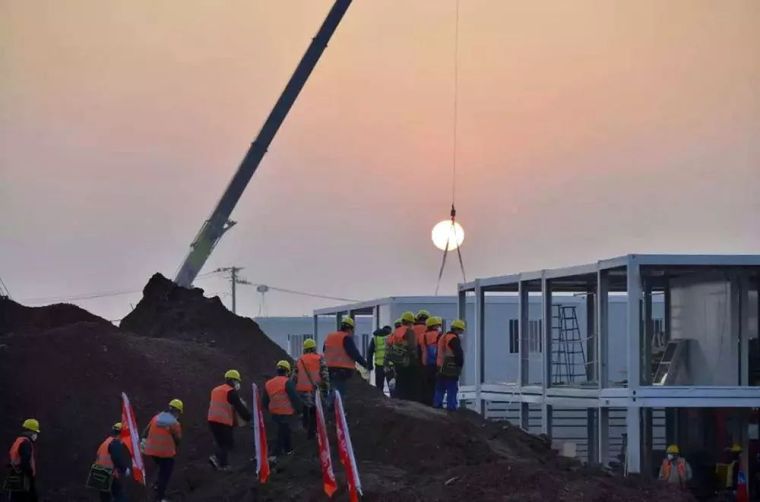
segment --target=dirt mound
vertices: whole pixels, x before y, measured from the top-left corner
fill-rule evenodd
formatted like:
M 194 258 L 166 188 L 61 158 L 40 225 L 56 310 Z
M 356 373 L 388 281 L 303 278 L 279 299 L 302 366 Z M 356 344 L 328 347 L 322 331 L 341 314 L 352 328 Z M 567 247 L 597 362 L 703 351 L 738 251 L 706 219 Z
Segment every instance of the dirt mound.
M 119 328 L 95 322 L 78 323 L 42 332 L 13 334 L 0 337 L 0 378 L 11 385 L 0 386 L 0 402 L 9 404 L 0 416 L 0 434 L 5 442 L 11 441 L 22 418 L 36 415 L 44 428 L 40 441 L 40 482 L 49 500 L 76 500 L 93 499 L 82 486 L 96 448 L 120 413 L 119 395 L 123 390 L 131 396 L 140 426 L 175 396 L 184 400 L 186 412 L 182 418 L 185 431 L 169 496 L 176 500 L 326 500 L 321 491 L 321 476 L 315 445 L 296 427 L 294 438 L 296 454 L 275 465 L 269 484 L 257 488 L 250 458 L 253 447 L 249 428 L 237 430 L 237 454 L 232 460 L 237 467 L 232 473 L 213 473 L 206 461 L 212 445 L 206 422 L 209 391 L 227 368 L 234 367 L 243 372 L 245 398 L 250 399 L 250 381 L 262 384 L 284 352 L 268 339 L 253 321 L 233 315 L 215 298 L 205 298 L 201 290 L 180 288 L 157 274 L 145 287 L 144 298 Z M 385 501 L 428 500 L 522 500 L 645 501 L 657 496 L 675 501 L 687 499 L 661 485 L 617 478 L 599 471 L 582 468 L 579 463 L 557 457 L 543 441 L 507 424 L 486 422 L 472 412 L 448 413 L 413 403 L 389 400 L 357 377 L 351 382 L 346 400 L 351 434 L 367 500 Z M 333 459 L 341 490 L 335 499 L 346 500 L 343 478 L 333 436 Z M 272 441 L 275 430 L 270 423 L 268 431 Z
M 89 322 L 111 326 L 109 322 L 75 305 L 62 303 L 39 307 L 27 307 L 7 298 L 0 297 L 0 335 L 17 332 L 38 332 L 81 322 Z

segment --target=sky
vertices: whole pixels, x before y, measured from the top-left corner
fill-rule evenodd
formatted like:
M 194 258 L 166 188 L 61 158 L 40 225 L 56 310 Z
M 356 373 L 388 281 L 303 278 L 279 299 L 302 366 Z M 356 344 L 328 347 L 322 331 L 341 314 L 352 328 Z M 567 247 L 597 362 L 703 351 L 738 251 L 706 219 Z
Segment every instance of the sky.
M 760 253 L 760 1 L 555 1 L 459 0 L 459 28 L 456 205 L 466 236 L 462 251 L 468 279 L 591 262 L 628 253 Z M 139 299 L 141 289 L 155 271 L 173 278 L 202 222 L 207 218 L 330 7 L 330 0 L 251 1 L 180 0 L 113 2 L 97 0 L 0 0 L 0 276 L 14 299 L 33 305 L 71 297 L 98 296 L 73 302 L 110 319 L 121 319 Z M 347 13 L 231 217 L 239 223 L 223 238 L 202 272 L 234 265 L 253 283 L 355 299 L 434 293 L 441 254 L 430 241 L 431 226 L 448 217 L 452 186 L 455 0 L 356 0 Z M 237 310 L 246 315 L 299 315 L 340 302 L 269 292 L 264 310 L 254 287 L 240 286 Z M 229 304 L 229 285 L 221 274 L 207 274 L 196 283 Z M 451 255 L 440 292 L 453 293 L 461 276 Z

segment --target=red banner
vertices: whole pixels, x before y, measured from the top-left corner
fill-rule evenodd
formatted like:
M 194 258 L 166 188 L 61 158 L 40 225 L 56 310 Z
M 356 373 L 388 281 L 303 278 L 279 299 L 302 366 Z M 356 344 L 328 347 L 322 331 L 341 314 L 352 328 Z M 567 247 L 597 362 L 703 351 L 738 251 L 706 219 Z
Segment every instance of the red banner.
M 332 465 L 331 455 L 326 426 L 320 394 L 318 390 L 315 397 L 317 436 L 317 440 L 319 452 L 319 457 L 322 470 L 323 482 L 323 490 L 328 497 L 332 497 L 337 489 L 337 485 Z
M 126 445 L 132 457 L 132 474 L 135 481 L 145 485 L 145 470 L 140 447 L 139 432 L 134 412 L 126 393 L 122 393 L 122 430 L 120 436 L 122 443 Z
M 252 385 L 253 395 L 253 425 L 256 465 L 256 472 L 261 484 L 265 484 L 268 480 L 270 473 L 270 469 L 268 459 L 268 447 L 260 396 L 257 386 L 254 382 Z
M 338 445 L 341 461 L 345 469 L 349 492 L 349 497 L 351 502 L 358 502 L 359 498 L 362 493 L 361 484 L 348 428 L 343 407 L 342 399 L 339 391 L 335 390 L 335 409 Z

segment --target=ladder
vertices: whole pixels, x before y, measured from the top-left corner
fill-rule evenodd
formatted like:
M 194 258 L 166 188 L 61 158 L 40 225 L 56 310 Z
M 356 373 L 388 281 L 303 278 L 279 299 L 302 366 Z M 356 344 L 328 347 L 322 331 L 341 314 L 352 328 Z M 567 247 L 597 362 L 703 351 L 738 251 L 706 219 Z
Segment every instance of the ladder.
M 551 361 L 552 385 L 573 384 L 578 377 L 582 382 L 587 378 L 586 367 L 586 358 L 580 328 L 576 312 L 576 306 L 557 304 L 552 306 L 552 332 Z

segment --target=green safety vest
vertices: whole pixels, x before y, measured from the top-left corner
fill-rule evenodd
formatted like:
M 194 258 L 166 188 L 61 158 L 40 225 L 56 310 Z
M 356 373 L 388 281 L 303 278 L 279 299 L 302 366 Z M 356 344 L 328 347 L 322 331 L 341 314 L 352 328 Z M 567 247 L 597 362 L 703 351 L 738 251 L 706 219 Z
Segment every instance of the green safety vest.
M 386 350 L 386 342 L 387 336 L 373 336 L 374 340 L 374 362 L 375 366 L 382 366 L 384 365 Z

